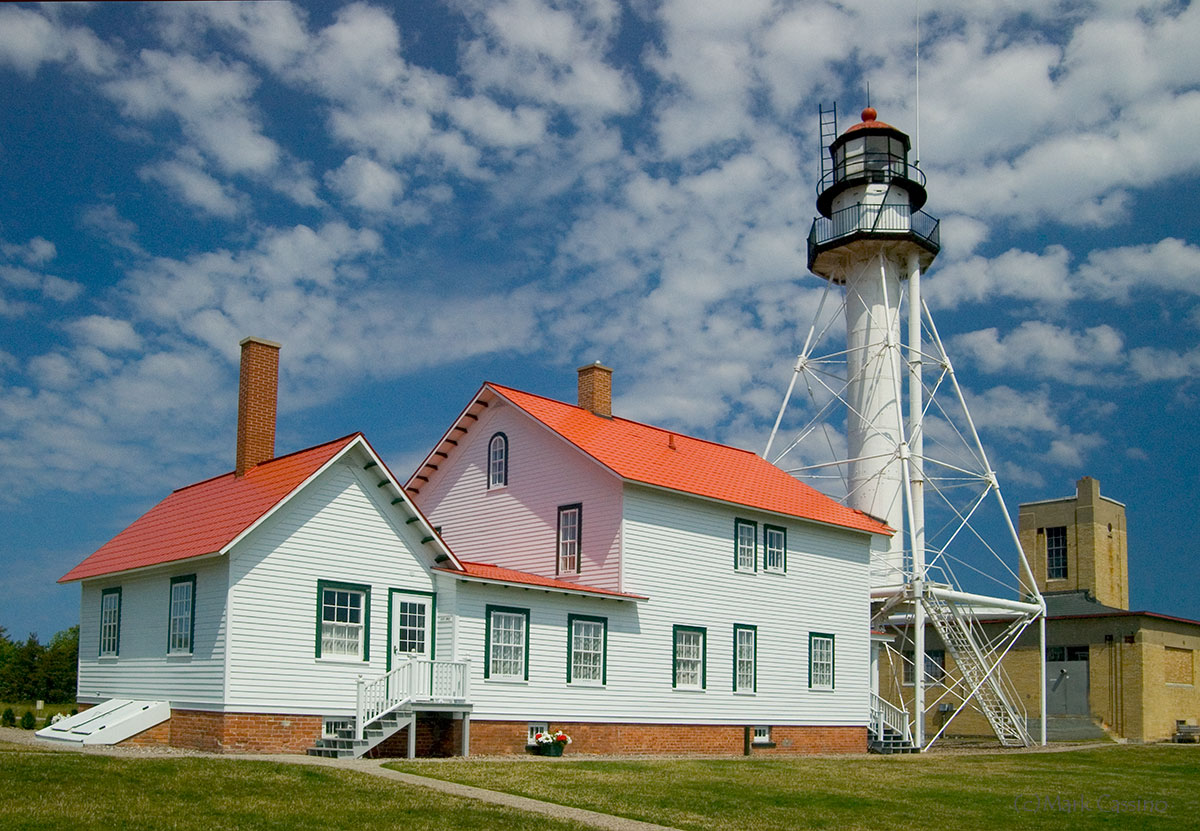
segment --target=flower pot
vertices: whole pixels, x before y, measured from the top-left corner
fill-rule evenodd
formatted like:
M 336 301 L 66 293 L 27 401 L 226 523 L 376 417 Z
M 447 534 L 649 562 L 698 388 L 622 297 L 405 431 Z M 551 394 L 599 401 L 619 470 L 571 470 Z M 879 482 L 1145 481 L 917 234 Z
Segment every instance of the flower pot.
M 561 757 L 565 745 L 561 742 L 556 741 L 545 744 L 538 745 L 538 749 L 539 755 L 554 757 Z

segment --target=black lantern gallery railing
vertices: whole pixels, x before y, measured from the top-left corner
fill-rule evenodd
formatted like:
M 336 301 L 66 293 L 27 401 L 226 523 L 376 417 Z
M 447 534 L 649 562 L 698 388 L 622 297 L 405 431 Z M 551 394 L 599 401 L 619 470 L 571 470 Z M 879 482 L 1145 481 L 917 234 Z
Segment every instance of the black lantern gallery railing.
M 940 250 L 939 220 L 923 211 L 913 212 L 908 204 L 863 204 L 859 203 L 836 211 L 829 217 L 819 216 L 814 220 L 808 239 L 808 257 L 810 269 L 820 252 L 855 235 L 887 234 L 907 235 L 935 254 Z

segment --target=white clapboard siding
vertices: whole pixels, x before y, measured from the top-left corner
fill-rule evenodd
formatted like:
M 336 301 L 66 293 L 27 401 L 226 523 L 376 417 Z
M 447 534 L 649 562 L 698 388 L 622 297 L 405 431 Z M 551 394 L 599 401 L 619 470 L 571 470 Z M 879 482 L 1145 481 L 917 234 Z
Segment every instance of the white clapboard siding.
M 404 512 L 389 504 L 396 492 L 389 486 L 376 487 L 382 477 L 376 468 L 364 471 L 365 454 L 352 453 L 307 485 L 272 520 L 257 529 L 233 550 L 231 562 L 231 642 L 226 710 L 332 714 L 353 713 L 357 675 L 376 676 L 385 671 L 390 641 L 388 629 L 388 598 L 390 588 L 433 592 L 433 579 L 426 565 L 432 562 L 432 552 L 422 542 L 418 524 L 406 525 Z M 343 661 L 315 658 L 318 633 L 317 580 L 369 585 L 371 591 L 369 605 L 369 661 Z
M 497 398 L 430 477 L 414 498 L 458 557 L 607 589 L 620 591 L 620 479 L 518 409 Z M 556 574 L 557 512 L 559 505 L 582 504 L 581 571 L 577 574 Z M 486 476 L 489 441 L 499 431 L 508 438 L 509 463 L 507 487 L 488 489 Z
M 866 724 L 869 682 L 868 537 L 630 485 L 624 497 L 625 590 L 651 598 L 643 604 L 571 598 L 533 591 L 461 584 L 458 591 L 460 654 L 472 657 L 472 691 L 476 719 L 589 720 L 618 722 L 855 725 Z M 484 681 L 484 609 L 488 603 L 531 609 L 530 682 L 526 683 Z M 602 689 L 566 684 L 566 625 L 569 612 L 608 617 L 607 685 Z M 733 529 L 735 517 L 767 522 L 788 528 L 788 574 L 736 573 L 733 568 Z M 676 624 L 701 626 L 707 629 L 707 686 L 703 693 L 672 688 L 672 627 Z M 752 695 L 733 693 L 733 624 L 758 626 L 758 692 Z M 808 689 L 808 633 L 835 634 L 835 690 L 817 691 Z
M 226 638 L 225 602 L 227 586 L 227 561 L 222 557 L 174 564 L 168 567 L 83 581 L 81 608 L 78 698 L 84 702 L 95 702 L 113 698 L 166 699 L 176 708 L 221 704 L 224 694 L 224 665 Z M 196 575 L 193 654 L 167 656 L 168 613 L 171 577 Z M 103 589 L 121 588 L 119 656 L 99 658 L 100 599 Z

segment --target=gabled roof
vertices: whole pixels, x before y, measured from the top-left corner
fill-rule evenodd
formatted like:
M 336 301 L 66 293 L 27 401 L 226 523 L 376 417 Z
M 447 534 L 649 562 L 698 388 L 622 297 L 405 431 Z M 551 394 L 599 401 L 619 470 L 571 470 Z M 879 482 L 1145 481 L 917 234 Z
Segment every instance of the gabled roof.
M 435 567 L 435 570 L 447 572 L 462 580 L 508 585 L 524 588 L 538 588 L 575 594 L 604 597 L 623 600 L 643 601 L 649 599 L 644 596 L 591 587 L 586 585 L 551 578 L 489 564 L 460 560 L 461 570 L 448 567 Z
M 283 503 L 313 476 L 355 444 L 360 444 L 396 485 L 395 490 L 403 491 L 360 432 L 342 438 L 261 463 L 238 477 L 232 472 L 176 490 L 57 581 L 69 582 L 226 552 L 233 543 Z M 404 497 L 407 509 L 424 519 L 412 502 Z M 451 562 L 456 562 L 447 549 Z
M 492 383 L 486 383 L 459 419 L 478 417 L 477 405 L 484 404 L 489 392 L 498 395 L 625 480 L 761 510 L 870 533 L 893 534 L 892 528 L 867 514 L 845 506 L 813 489 L 754 453 L 617 417 L 605 418 L 579 407 Z M 446 454 L 448 434 L 409 481 L 409 488 L 418 488 L 430 469 L 436 469 L 435 456 Z

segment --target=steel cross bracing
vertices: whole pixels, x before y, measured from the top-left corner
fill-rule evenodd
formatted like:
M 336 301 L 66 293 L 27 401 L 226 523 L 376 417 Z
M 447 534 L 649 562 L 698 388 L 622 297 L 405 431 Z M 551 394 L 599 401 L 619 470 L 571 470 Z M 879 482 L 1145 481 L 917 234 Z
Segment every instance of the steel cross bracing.
M 828 491 L 832 484 L 844 499 L 853 494 L 846 474 L 850 463 L 877 462 L 879 478 L 888 464 L 900 463 L 904 472 L 904 525 L 896 533 L 906 543 L 902 566 L 887 565 L 891 585 L 872 591 L 876 627 L 890 626 L 907 634 L 927 617 L 953 660 L 932 701 L 923 701 L 925 682 L 912 710 L 913 734 L 925 749 L 942 736 L 953 717 L 928 739 L 923 725 L 927 715 L 951 694 L 963 700 L 955 715 L 970 706 L 982 712 L 1003 746 L 1031 745 L 1026 715 L 1000 662 L 1023 631 L 1043 613 L 1044 606 L 948 354 L 917 285 L 914 309 L 906 288 L 886 305 L 878 328 L 885 332 L 900 331 L 901 306 L 908 306 L 909 335 L 905 343 L 889 335 L 865 345 L 858 376 L 850 377 L 841 321 L 845 313 L 845 291 L 827 280 L 763 455 L 768 460 Z M 875 424 L 867 413 L 855 412 L 847 393 L 855 383 L 867 383 L 879 362 L 900 360 L 907 371 L 908 396 L 899 387 L 894 391 L 900 423 Z M 871 436 L 894 436 L 889 456 L 847 459 L 845 435 L 829 420 L 839 410 L 868 423 Z M 772 456 L 772 449 L 785 426 L 789 405 L 798 385 L 807 393 L 806 420 Z M 1003 618 L 999 636 L 989 637 L 980 620 L 984 608 L 989 619 Z M 840 308 L 830 301 L 830 294 L 841 291 Z M 871 585 L 881 585 L 878 568 Z M 895 507 L 880 505 L 880 516 Z M 923 634 L 918 645 L 924 656 Z

